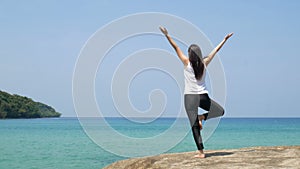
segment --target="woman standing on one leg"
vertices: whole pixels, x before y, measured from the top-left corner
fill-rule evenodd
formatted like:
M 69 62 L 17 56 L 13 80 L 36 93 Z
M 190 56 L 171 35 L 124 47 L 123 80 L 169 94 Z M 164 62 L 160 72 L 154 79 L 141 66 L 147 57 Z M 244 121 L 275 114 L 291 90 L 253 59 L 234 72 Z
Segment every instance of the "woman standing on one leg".
M 199 152 L 200 153 L 194 156 L 200 158 L 205 158 L 205 155 L 203 151 L 204 148 L 200 131 L 202 128 L 202 120 L 207 120 L 211 118 L 218 117 L 224 115 L 224 109 L 217 103 L 213 100 L 209 98 L 205 83 L 206 67 L 211 61 L 224 44 L 233 34 L 233 33 L 228 34 L 218 46 L 214 49 L 211 52 L 206 58 L 202 58 L 201 48 L 193 43 L 188 49 L 188 57 L 185 56 L 181 50 L 177 45 L 173 39 L 169 36 L 166 28 L 160 26 L 160 29 L 166 37 L 176 52 L 179 58 L 184 65 L 185 88 L 184 91 L 184 101 L 185 107 L 192 129 L 193 136 Z M 198 116 L 198 107 L 200 107 L 208 112 Z

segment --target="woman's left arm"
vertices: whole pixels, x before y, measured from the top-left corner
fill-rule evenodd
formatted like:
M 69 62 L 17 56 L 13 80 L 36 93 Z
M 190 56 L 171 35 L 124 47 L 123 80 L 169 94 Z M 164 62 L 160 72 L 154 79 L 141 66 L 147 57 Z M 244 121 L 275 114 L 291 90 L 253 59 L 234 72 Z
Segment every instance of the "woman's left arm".
M 177 55 L 182 62 L 185 66 L 188 64 L 189 60 L 183 53 L 181 49 L 179 47 L 171 37 L 168 33 L 167 29 L 163 27 L 159 27 L 161 31 L 166 37 L 171 45 L 174 49 L 176 51 Z
M 222 47 L 225 43 L 233 34 L 234 33 L 231 33 L 227 35 L 226 36 L 220 43 L 217 47 L 213 49 L 209 55 L 203 60 L 205 65 L 208 66 L 208 65 L 214 57 L 216 54 Z

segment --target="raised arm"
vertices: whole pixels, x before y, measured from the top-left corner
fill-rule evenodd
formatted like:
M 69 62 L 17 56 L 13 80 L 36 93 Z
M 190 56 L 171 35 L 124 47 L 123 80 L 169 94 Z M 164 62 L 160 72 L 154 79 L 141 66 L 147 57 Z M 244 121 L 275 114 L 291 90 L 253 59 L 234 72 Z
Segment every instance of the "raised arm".
M 168 33 L 167 29 L 163 27 L 159 27 L 162 33 L 165 35 L 169 42 L 176 52 L 179 58 L 185 66 L 188 64 L 189 60 L 183 53 L 180 48 L 179 48 L 175 42 L 170 36 Z
M 227 35 L 226 36 L 218 46 L 212 50 L 210 54 L 205 58 L 204 59 L 204 64 L 207 66 L 209 64 L 216 54 L 222 47 L 225 43 L 233 34 L 234 33 L 231 33 Z

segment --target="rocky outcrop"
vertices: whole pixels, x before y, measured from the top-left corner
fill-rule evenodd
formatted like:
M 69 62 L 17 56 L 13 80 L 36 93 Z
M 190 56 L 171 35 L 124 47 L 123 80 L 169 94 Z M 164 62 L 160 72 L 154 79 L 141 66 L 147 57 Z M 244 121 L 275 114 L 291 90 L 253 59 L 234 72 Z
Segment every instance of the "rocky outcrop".
M 275 147 L 255 147 L 238 149 L 205 151 L 206 153 L 206 158 L 204 159 L 195 158 L 193 157 L 197 152 L 190 152 L 167 154 L 163 154 L 155 156 L 129 159 L 118 161 L 104 168 L 105 169 L 194 169 L 198 168 L 211 169 L 224 169 L 228 168 L 233 169 L 241 169 L 239 168 L 248 169 L 257 168 L 261 169 L 276 168 L 285 168 L 300 169 L 300 146 L 279 146 Z

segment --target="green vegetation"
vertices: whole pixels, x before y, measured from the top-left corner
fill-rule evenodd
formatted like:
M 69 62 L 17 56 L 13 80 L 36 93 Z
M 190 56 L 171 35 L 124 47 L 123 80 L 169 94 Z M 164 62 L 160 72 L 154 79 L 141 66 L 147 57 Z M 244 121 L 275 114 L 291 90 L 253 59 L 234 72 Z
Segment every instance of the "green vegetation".
M 0 90 L 0 119 L 9 118 L 34 118 L 55 117 L 60 117 L 61 114 L 57 112 L 51 107 L 42 103 L 36 102 L 35 103 L 32 99 L 22 96 L 16 95 L 12 95 L 8 93 L 4 92 Z

